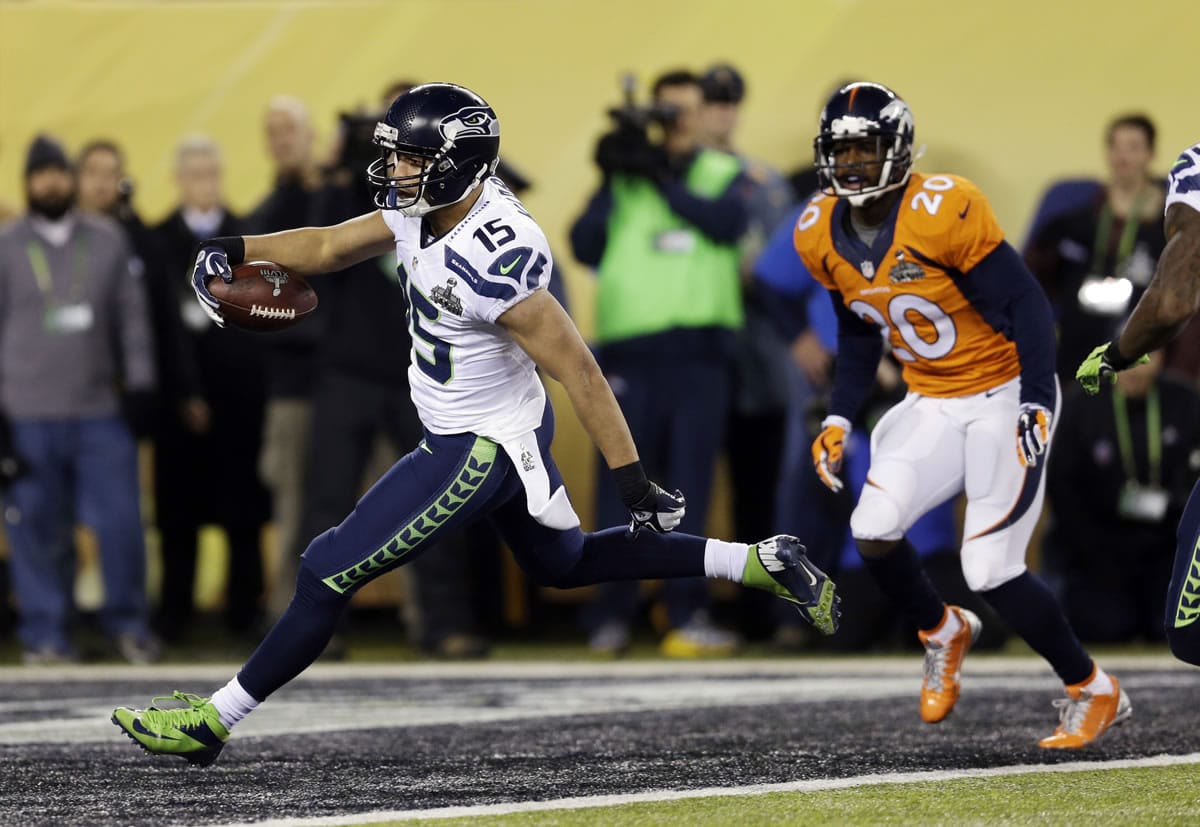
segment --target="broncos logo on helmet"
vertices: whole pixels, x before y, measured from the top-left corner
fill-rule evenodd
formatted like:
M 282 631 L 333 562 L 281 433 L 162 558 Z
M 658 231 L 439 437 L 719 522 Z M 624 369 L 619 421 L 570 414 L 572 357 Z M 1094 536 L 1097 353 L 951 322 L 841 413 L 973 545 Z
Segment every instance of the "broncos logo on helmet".
M 499 137 L 499 127 L 498 120 L 491 111 L 490 107 L 473 106 L 464 108 L 444 118 L 441 123 L 439 129 L 442 136 L 448 140 L 455 140 L 472 137 Z

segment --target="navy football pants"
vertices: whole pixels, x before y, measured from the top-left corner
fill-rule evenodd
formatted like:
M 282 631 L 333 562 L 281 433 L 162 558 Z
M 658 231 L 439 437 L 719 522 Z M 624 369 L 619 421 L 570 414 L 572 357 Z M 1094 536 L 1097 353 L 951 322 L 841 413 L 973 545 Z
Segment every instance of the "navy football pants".
M 1177 544 L 1172 576 L 1166 599 L 1165 616 L 1165 630 L 1171 650 L 1176 657 L 1188 663 L 1200 666 L 1200 482 L 1196 483 L 1188 499 L 1177 530 Z
M 358 588 L 383 573 L 413 560 L 446 533 L 485 516 L 490 518 L 531 580 L 537 584 L 568 588 L 608 581 L 704 576 L 705 538 L 679 533 L 659 535 L 645 530 L 630 540 L 623 526 L 586 534 L 578 528 L 559 530 L 540 525 L 528 513 L 523 487 L 506 453 L 498 444 L 473 434 L 442 436 L 426 432 L 421 444 L 400 460 L 368 491 L 342 523 L 318 536 L 303 554 L 293 601 L 238 675 L 242 686 L 260 701 L 301 672 L 318 657 L 332 635 L 340 615 Z M 553 492 L 563 480 L 549 452 L 554 425 L 549 403 L 536 436 Z

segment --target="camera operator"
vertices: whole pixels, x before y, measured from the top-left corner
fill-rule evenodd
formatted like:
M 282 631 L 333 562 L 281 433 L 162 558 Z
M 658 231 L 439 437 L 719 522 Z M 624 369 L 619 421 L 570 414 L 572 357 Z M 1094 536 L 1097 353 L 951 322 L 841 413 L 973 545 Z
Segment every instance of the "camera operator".
M 735 336 L 743 323 L 739 278 L 739 240 L 748 224 L 745 196 L 750 187 L 737 158 L 699 144 L 700 80 L 688 71 L 673 71 L 656 79 L 651 106 L 634 106 L 628 86 L 626 106 L 609 111 L 617 126 L 599 140 L 595 157 L 604 181 L 570 232 L 575 258 L 595 269 L 598 282 L 596 305 L 597 358 L 619 401 L 647 470 L 683 490 L 689 502 L 681 530 L 703 534 L 717 456 L 723 443 L 731 393 Z M 683 657 L 729 653 L 737 642 L 731 634 L 713 626 L 708 614 L 709 596 L 704 579 L 672 581 L 663 587 L 670 630 L 662 644 L 664 654 Z M 637 583 L 605 585 L 589 619 L 593 648 L 615 654 L 626 647 L 636 607 Z M 609 474 L 598 475 L 597 524 L 622 523 L 624 511 Z

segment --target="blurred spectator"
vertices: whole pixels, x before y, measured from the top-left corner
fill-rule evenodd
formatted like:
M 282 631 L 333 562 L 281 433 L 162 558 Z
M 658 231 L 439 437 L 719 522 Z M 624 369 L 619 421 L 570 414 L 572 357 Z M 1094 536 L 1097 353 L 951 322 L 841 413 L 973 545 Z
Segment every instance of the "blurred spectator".
M 795 199 L 790 185 L 776 170 L 737 151 L 734 142 L 746 86 L 742 75 L 732 66 L 717 63 L 701 77 L 704 100 L 700 120 L 703 145 L 738 156 L 749 183 L 747 193 L 748 227 L 740 242 L 744 326 L 738 333 L 734 367 L 734 388 L 725 445 L 730 476 L 733 511 L 733 539 L 749 542 L 774 533 L 774 510 L 785 437 L 788 397 L 788 349 L 765 307 L 766 300 L 751 272 L 769 237 L 788 216 Z M 754 634 L 765 632 L 778 605 L 766 595 L 745 590 L 739 597 L 744 610 L 742 630 Z
M 1060 214 L 1042 225 L 1025 251 L 1026 262 L 1043 286 L 1055 310 L 1059 328 L 1058 375 L 1064 386 L 1073 380 L 1075 369 L 1096 342 L 1114 338 L 1124 317 L 1146 288 L 1165 243 L 1161 219 L 1165 196 L 1164 183 L 1154 178 L 1149 170 L 1154 156 L 1156 129 L 1151 121 L 1143 115 L 1126 115 L 1113 120 L 1106 132 L 1106 161 L 1109 171 L 1108 182 L 1083 206 Z
M 120 147 L 112 141 L 101 139 L 88 142 L 79 153 L 76 168 L 79 208 L 84 211 L 107 216 L 121 225 L 132 248 L 131 268 L 144 283 L 155 348 L 156 386 L 159 390 L 170 385 L 170 377 L 188 369 L 183 329 L 175 294 L 168 282 L 166 255 L 156 235 L 145 225 L 132 204 L 134 185 L 126 175 L 124 155 Z M 142 399 L 139 406 L 126 403 L 126 412 L 137 437 L 153 436 L 157 421 L 162 415 L 163 396 L 157 392 L 153 399 Z
M 748 225 L 744 197 L 750 186 L 736 157 L 699 146 L 699 115 L 703 97 L 699 78 L 687 71 L 665 73 L 653 86 L 653 106 L 645 110 L 630 106 L 616 111 L 617 127 L 600 139 L 595 156 L 604 178 L 570 233 L 574 254 L 581 263 L 595 268 L 598 281 L 596 308 L 597 358 L 620 404 L 649 474 L 683 490 L 688 511 L 679 529 L 703 535 L 717 456 L 723 444 L 732 389 L 736 331 L 742 327 L 738 242 Z M 691 656 L 732 651 L 736 639 L 710 622 L 707 584 L 699 578 L 664 583 L 663 591 L 670 628 L 661 648 L 668 655 Z M 616 652 L 626 647 L 637 606 L 637 582 L 603 585 L 591 615 L 592 645 L 599 650 Z M 628 519 L 610 474 L 598 474 L 596 521 L 603 526 Z M 651 141 L 649 127 L 662 130 L 662 143 Z
M 769 237 L 789 215 L 794 199 L 789 185 L 772 167 L 737 152 L 733 142 L 746 89 L 744 80 L 734 67 L 720 64 L 709 69 L 701 79 L 704 101 L 701 111 L 702 144 L 739 157 L 749 185 L 746 189 L 747 229 L 740 242 L 744 324 L 737 337 L 733 401 L 727 431 L 726 448 L 731 470 L 734 507 L 734 539 L 749 542 L 772 533 L 774 501 L 782 452 L 787 403 L 787 346 L 773 325 L 751 272 Z
M 262 337 L 265 359 L 267 397 L 259 475 L 272 494 L 272 518 L 276 530 L 274 578 L 268 589 L 270 615 L 277 617 L 283 613 L 293 593 L 298 561 L 293 549 L 297 546 L 303 496 L 305 448 L 310 439 L 311 398 L 325 314 L 317 314 L 305 323 Z M 278 96 L 269 101 L 264 118 L 266 145 L 274 167 L 275 187 L 245 221 L 245 233 L 263 234 L 309 225 L 321 177 L 314 155 L 314 132 L 306 105 L 296 97 Z M 314 289 L 322 289 L 318 278 Z
M 179 640 L 186 634 L 193 617 L 198 530 L 204 524 L 219 524 L 228 539 L 229 567 L 225 593 L 226 622 L 230 631 L 239 636 L 253 636 L 258 619 L 262 580 L 261 530 L 267 518 L 268 500 L 256 473 L 261 444 L 265 386 L 261 337 L 231 328 L 220 331 L 197 304 L 188 279 L 198 240 L 241 233 L 241 224 L 221 202 L 221 158 L 213 140 L 198 136 L 185 139 L 177 148 L 175 170 L 181 203 L 155 230 L 168 258 L 168 280 L 184 321 L 189 369 L 171 378 L 163 393 L 169 403 L 158 425 L 155 443 L 155 493 L 163 563 L 163 576 L 158 621 L 160 632 L 167 641 Z
M 157 658 L 158 648 L 148 629 L 145 584 L 146 555 L 140 514 L 136 443 L 121 414 L 121 397 L 142 398 L 153 391 L 154 363 L 142 279 L 130 269 L 131 252 L 122 231 L 111 220 L 74 211 L 75 183 L 65 151 L 55 140 L 40 135 L 31 145 L 24 168 L 28 214 L 0 230 L 0 458 L 13 585 L 19 604 L 19 635 L 25 663 L 57 663 L 76 659 L 69 638 L 75 568 L 73 532 L 77 520 L 95 530 L 106 597 L 101 620 L 125 659 L 144 663 Z
M 1200 397 L 1193 389 L 1162 374 L 1164 355 L 1156 351 L 1150 363 L 1121 372 L 1113 393 L 1090 397 L 1073 384 L 1058 427 L 1048 481 L 1052 521 L 1044 546 L 1045 563 L 1061 581 L 1064 607 L 1081 640 L 1110 643 L 1138 639 L 1162 641 L 1166 586 L 1171 576 L 1177 522 L 1200 469 Z
M 313 391 L 312 436 L 308 443 L 307 466 L 314 471 L 306 475 L 300 531 L 292 556 L 297 559 L 312 539 L 341 521 L 352 510 L 379 436 L 386 437 L 390 463 L 421 441 L 423 430 L 411 399 L 408 378 L 410 341 L 406 319 L 406 300 L 399 286 L 396 256 L 392 253 L 318 279 L 326 325 L 318 355 L 318 377 Z M 406 614 L 413 643 L 426 653 L 449 657 L 477 657 L 485 655 L 490 645 L 475 626 L 467 577 L 471 567 L 462 532 L 455 532 L 410 564 L 410 611 Z M 315 201 L 311 225 L 333 224 L 361 214 L 372 199 L 364 171 L 379 152 L 371 141 L 378 116 L 342 115 L 337 152 Z

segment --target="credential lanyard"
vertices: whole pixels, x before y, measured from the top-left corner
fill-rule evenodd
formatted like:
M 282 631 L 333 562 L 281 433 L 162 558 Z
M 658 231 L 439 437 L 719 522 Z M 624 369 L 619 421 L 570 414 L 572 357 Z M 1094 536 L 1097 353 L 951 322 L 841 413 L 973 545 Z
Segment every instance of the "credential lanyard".
M 1162 442 L 1161 416 L 1159 398 L 1157 387 L 1151 386 L 1146 399 L 1147 456 L 1149 468 L 1149 484 L 1158 487 L 1161 482 L 1161 464 Z M 1132 446 L 1132 441 L 1125 395 L 1114 389 L 1112 396 L 1118 447 L 1127 481 L 1137 482 L 1137 475 Z
M 1117 248 L 1114 271 L 1127 259 L 1132 252 L 1140 224 L 1141 208 L 1145 200 L 1144 191 L 1139 191 L 1124 224 Z M 1114 214 L 1111 207 L 1106 200 L 1100 214 L 1094 246 L 1091 272 L 1096 275 L 1107 274 L 1101 269 L 1106 256 L 1114 219 Z
M 26 252 L 38 289 L 42 296 L 44 305 L 48 307 L 55 305 L 53 298 L 53 283 L 45 251 L 40 241 L 33 239 L 26 243 Z M 87 246 L 82 236 L 77 236 L 73 245 L 75 254 L 74 271 L 72 281 L 67 293 L 67 304 L 77 302 L 82 298 L 83 290 L 88 275 L 87 260 Z

